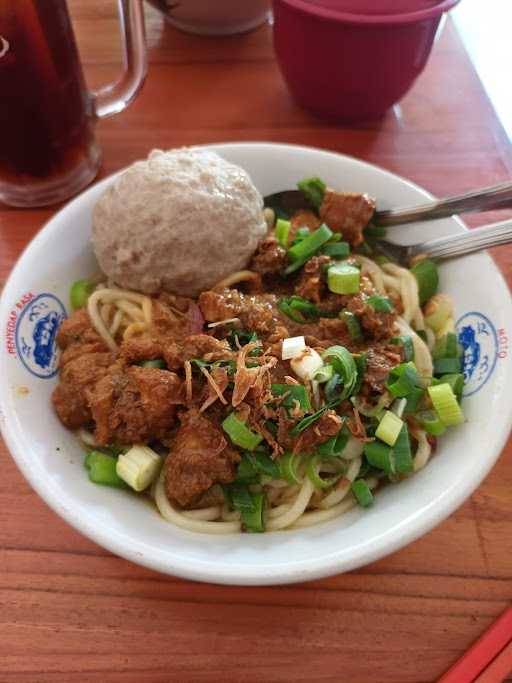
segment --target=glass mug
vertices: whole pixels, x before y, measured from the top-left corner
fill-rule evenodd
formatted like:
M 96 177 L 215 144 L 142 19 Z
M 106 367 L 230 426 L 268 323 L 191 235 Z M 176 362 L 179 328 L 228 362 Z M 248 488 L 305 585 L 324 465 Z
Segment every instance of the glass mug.
M 13 206 L 24 207 L 40 206 L 61 201 L 75 194 L 92 181 L 98 172 L 101 156 L 94 134 L 94 124 L 98 119 L 120 112 L 133 100 L 144 81 L 147 68 L 142 0 L 118 0 L 121 21 L 124 31 L 124 52 L 125 72 L 118 82 L 95 92 L 87 92 L 67 7 L 66 0 L 0 0 L 0 201 Z

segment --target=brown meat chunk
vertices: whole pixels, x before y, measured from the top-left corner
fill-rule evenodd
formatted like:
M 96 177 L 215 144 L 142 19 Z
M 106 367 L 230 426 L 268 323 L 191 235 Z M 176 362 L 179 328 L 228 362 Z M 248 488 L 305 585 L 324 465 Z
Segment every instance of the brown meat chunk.
M 163 357 L 163 349 L 160 341 L 150 336 L 142 335 L 140 336 L 135 336 L 121 343 L 120 352 L 120 356 L 130 363 L 136 363 L 140 361 L 159 359 Z
M 178 431 L 171 451 L 165 462 L 165 485 L 167 496 L 184 507 L 190 506 L 215 483 L 228 483 L 235 478 L 235 465 L 240 459 L 239 453 L 228 444 L 220 428 L 193 408 L 180 416 L 181 425 Z
M 106 352 L 98 352 L 96 353 L 84 353 L 67 362 L 61 371 L 59 378 L 59 383 L 52 394 L 52 402 L 61 421 L 68 429 L 76 429 L 90 422 L 92 417 L 88 401 L 88 391 L 107 374 L 109 366 L 113 363 L 113 354 Z
M 244 328 L 262 334 L 269 334 L 275 326 L 275 307 L 278 298 L 272 294 L 247 295 L 235 289 L 226 289 L 219 291 L 209 291 L 201 293 L 199 297 L 199 305 L 205 319 L 209 322 L 214 322 L 236 317 L 240 319 Z
M 355 247 L 362 243 L 363 239 L 362 232 L 372 217 L 375 209 L 376 201 L 365 194 L 350 192 L 338 192 L 328 189 L 325 193 L 323 202 L 319 211 L 320 217 L 333 231 L 342 232 L 343 238 Z
M 290 221 L 289 243 L 291 243 L 295 237 L 298 229 L 306 227 L 312 231 L 316 230 L 320 226 L 322 222 L 316 214 L 309 210 L 300 210 L 293 215 Z
M 326 441 L 333 436 L 337 435 L 342 426 L 342 419 L 332 410 L 328 410 L 314 423 L 309 427 L 298 437 L 297 442 L 300 440 L 300 451 L 305 453 L 312 452 L 316 446 Z
M 176 370 L 182 367 L 185 361 L 193 359 L 204 359 L 206 355 L 208 360 L 212 361 L 232 358 L 232 352 L 229 344 L 227 340 L 219 340 L 212 336 L 207 334 L 200 334 L 187 336 L 181 342 L 171 342 L 163 345 L 163 355 L 167 364 L 170 369 Z
M 363 382 L 363 393 L 375 393 L 380 394 L 385 391 L 385 383 L 390 371 L 402 362 L 403 358 L 403 347 L 396 345 L 386 345 L 386 346 L 374 348 L 369 348 L 366 354 L 366 370 Z
M 379 340 L 388 339 L 393 336 L 393 327 L 396 320 L 396 315 L 394 312 L 388 313 L 382 313 L 376 312 L 370 304 L 369 305 L 362 294 L 346 297 L 346 308 L 358 317 L 364 334 L 374 340 Z
M 258 273 L 263 277 L 279 276 L 286 266 L 287 262 L 286 251 L 278 242 L 274 235 L 270 235 L 260 243 L 256 252 L 251 261 L 249 268 Z
M 310 258 L 306 263 L 303 268 L 298 281 L 295 287 L 295 293 L 319 305 L 327 289 L 326 280 L 324 273 L 324 267 L 331 263 L 332 259 L 328 256 L 322 255 Z
M 164 437 L 172 428 L 177 404 L 183 403 L 182 382 L 176 374 L 165 370 L 126 365 L 121 361 L 110 368 L 110 372 L 89 391 L 89 400 L 92 416 L 96 424 L 95 437 L 100 445 L 144 443 Z
M 103 340 L 93 327 L 86 309 L 80 309 L 75 312 L 67 319 L 62 322 L 57 337 L 57 343 L 63 352 L 60 359 L 60 366 L 62 367 L 82 354 L 86 354 L 107 351 L 107 347 Z

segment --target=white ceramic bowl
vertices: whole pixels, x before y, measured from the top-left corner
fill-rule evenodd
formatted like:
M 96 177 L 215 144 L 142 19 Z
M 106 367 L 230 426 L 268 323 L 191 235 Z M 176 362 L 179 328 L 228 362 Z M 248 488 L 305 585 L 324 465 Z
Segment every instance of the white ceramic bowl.
M 467 343 L 467 372 L 472 371 L 463 407 L 468 421 L 442 438 L 436 455 L 425 469 L 405 482 L 381 490 L 371 510 L 355 509 L 342 518 L 305 530 L 219 537 L 198 535 L 181 530 L 165 522 L 149 504 L 134 495 L 90 484 L 83 467 L 83 454 L 73 435 L 64 429 L 54 414 L 48 398 L 56 382 L 52 342 L 52 327 L 67 304 L 69 283 L 96 270 L 89 242 L 91 211 L 100 193 L 113 181 L 108 177 L 69 204 L 46 225 L 24 252 L 6 284 L 0 304 L 1 349 L 0 358 L 0 422 L 4 438 L 21 471 L 41 497 L 71 525 L 112 552 L 156 570 L 197 580 L 231 584 L 270 584 L 302 581 L 353 569 L 381 557 L 409 543 L 442 521 L 474 491 L 496 460 L 507 438 L 512 416 L 512 367 L 507 361 L 507 333 L 512 317 L 511 295 L 488 254 L 477 254 L 441 266 L 441 289 L 453 297 Z M 304 176 L 319 175 L 331 186 L 368 193 L 379 198 L 379 206 L 406 206 L 424 200 L 429 194 L 413 184 L 383 170 L 348 157 L 303 147 L 257 143 L 219 145 L 211 147 L 227 159 L 246 168 L 263 194 L 294 186 Z M 464 230 L 459 220 L 449 219 L 395 230 L 407 242 Z M 34 358 L 34 331 L 39 344 Z

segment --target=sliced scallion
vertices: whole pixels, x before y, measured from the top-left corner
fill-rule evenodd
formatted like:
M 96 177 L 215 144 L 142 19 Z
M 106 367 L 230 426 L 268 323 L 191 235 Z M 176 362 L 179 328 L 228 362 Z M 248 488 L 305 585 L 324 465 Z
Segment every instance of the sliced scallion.
M 398 437 L 393 447 L 392 454 L 395 472 L 400 473 L 408 473 L 413 471 L 413 462 L 411 454 L 410 440 L 407 425 L 403 424 L 402 428 L 399 433 Z
M 318 210 L 323 203 L 326 187 L 325 183 L 318 177 L 313 177 L 311 178 L 305 179 L 297 183 L 297 187 L 303 194 L 306 199 Z
M 360 323 L 356 315 L 348 310 L 344 310 L 339 314 L 339 318 L 345 322 L 346 326 L 352 341 L 358 343 L 363 341 L 363 336 Z
M 116 471 L 117 463 L 117 458 L 112 457 L 96 450 L 91 450 L 84 461 L 84 465 L 88 471 L 89 480 L 94 483 L 108 486 L 116 488 L 128 488 L 127 484 L 119 477 Z
M 324 364 L 318 371 L 315 375 L 314 378 L 317 382 L 322 383 L 328 382 L 332 378 L 334 371 L 332 365 L 328 364 Z
M 162 359 L 156 359 L 152 360 L 145 360 L 137 362 L 136 365 L 146 368 L 153 368 L 164 369 L 167 367 L 166 362 Z
M 439 358 L 434 361 L 434 373 L 437 377 L 437 375 L 459 373 L 461 369 L 461 359 L 457 358 L 451 358 L 447 357 L 445 358 Z
M 389 410 L 385 412 L 383 417 L 380 421 L 375 433 L 375 436 L 388 445 L 393 446 L 397 440 L 404 423 L 396 414 Z
M 422 259 L 415 264 L 410 270 L 417 280 L 420 303 L 423 304 L 434 295 L 436 294 L 439 283 L 439 277 L 437 267 L 434 261 L 430 259 Z
M 419 379 L 419 374 L 413 362 L 407 362 L 399 365 L 390 372 L 386 387 L 394 397 L 407 397 L 414 387 L 417 386 Z
M 324 223 L 320 227 L 299 243 L 291 247 L 287 252 L 290 264 L 284 271 L 284 275 L 289 275 L 297 270 L 327 242 L 332 237 L 333 233 Z
M 327 281 L 329 290 L 334 293 L 344 295 L 351 294 L 355 294 L 359 292 L 360 284 L 360 272 L 358 268 L 346 263 L 340 263 L 330 267 L 327 272 Z
M 395 345 L 399 345 L 403 347 L 404 353 L 404 362 L 414 361 L 414 347 L 412 337 L 407 335 L 403 335 L 390 339 L 390 343 Z
M 234 444 L 248 451 L 253 451 L 262 440 L 262 436 L 252 431 L 246 426 L 244 422 L 237 418 L 236 414 L 233 411 L 222 423 L 223 428 Z
M 432 410 L 425 410 L 417 413 L 415 417 L 421 426 L 426 432 L 435 436 L 441 436 L 446 430 L 446 426 L 444 425 L 436 411 Z
M 369 464 L 378 469 L 383 471 L 387 474 L 394 474 L 394 464 L 392 456 L 392 448 L 379 441 L 374 441 L 365 444 L 364 453 Z
M 298 472 L 298 465 L 299 467 L 301 457 L 299 453 L 286 452 L 279 458 L 278 462 L 280 470 L 280 478 L 285 480 L 293 485 L 298 485 L 302 483 L 302 480 Z
M 366 301 L 373 309 L 375 312 L 382 313 L 390 313 L 395 309 L 389 298 L 381 296 L 375 295 L 367 297 Z
M 331 437 L 326 441 L 317 447 L 317 451 L 321 456 L 326 458 L 335 457 L 340 457 L 342 454 L 348 442 L 348 435 L 345 430 L 341 430 L 336 436 Z
M 283 406 L 291 409 L 295 407 L 295 402 L 298 402 L 302 410 L 307 411 L 311 410 L 311 405 L 306 388 L 302 385 L 280 384 L 272 384 L 271 389 L 274 396 L 282 396 L 287 394 L 280 404 Z
M 373 503 L 374 497 L 367 483 L 364 479 L 356 479 L 351 485 L 351 490 L 357 501 L 360 506 L 364 507 L 368 507 Z
M 463 388 L 464 388 L 464 378 L 463 374 L 459 373 L 451 373 L 440 376 L 438 383 L 448 383 L 451 387 L 459 402 L 461 401 Z
M 328 243 L 324 245 L 321 249 L 321 253 L 325 255 L 329 256 L 334 259 L 342 259 L 347 258 L 350 254 L 350 246 L 348 242 L 340 241 L 335 243 Z
M 288 244 L 289 234 L 291 226 L 290 221 L 280 218 L 278 218 L 276 222 L 275 229 L 275 234 L 276 238 L 283 248 L 287 248 Z
M 69 295 L 70 299 L 71 307 L 75 310 L 86 307 L 89 296 L 92 294 L 95 288 L 95 284 L 86 279 L 81 279 L 74 282 L 71 286 Z
M 306 465 L 306 474 L 316 489 L 327 489 L 334 485 L 346 472 L 346 463 L 340 460 L 333 460 L 329 459 L 329 463 L 334 463 L 339 472 L 331 476 L 324 478 L 320 476 L 321 465 L 323 457 L 320 453 L 316 453 L 309 458 Z
M 434 407 L 443 423 L 447 426 L 452 426 L 460 424 L 464 422 L 464 416 L 453 390 L 449 383 L 445 383 L 428 387 L 428 392 Z

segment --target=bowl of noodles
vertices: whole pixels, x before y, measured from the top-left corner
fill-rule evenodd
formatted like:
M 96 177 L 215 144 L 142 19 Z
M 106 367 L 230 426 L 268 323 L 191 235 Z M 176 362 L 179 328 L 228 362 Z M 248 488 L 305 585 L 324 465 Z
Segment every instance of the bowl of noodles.
M 358 160 L 311 148 L 261 143 L 210 145 L 207 150 L 244 169 L 262 196 L 299 185 L 307 203 L 300 211 L 265 210 L 268 230 L 244 268 L 192 296 L 168 291 L 143 292 L 112 281 L 99 271 L 90 240 L 95 205 L 117 178 L 106 178 L 60 211 L 30 243 L 10 276 L 1 298 L 0 420 L 3 436 L 17 465 L 39 495 L 71 525 L 112 552 L 155 570 L 196 580 L 249 585 L 292 583 L 347 571 L 387 555 L 424 534 L 454 511 L 477 487 L 497 459 L 510 429 L 512 410 L 506 398 L 512 382 L 507 356 L 507 325 L 512 313 L 508 289 L 488 254 L 482 253 L 438 265 L 421 260 L 406 268 L 382 258 L 374 248 L 381 231 L 370 222 L 376 201 L 379 208 L 419 204 L 430 195 L 406 180 Z M 457 218 L 390 229 L 387 237 L 407 244 L 466 229 Z

